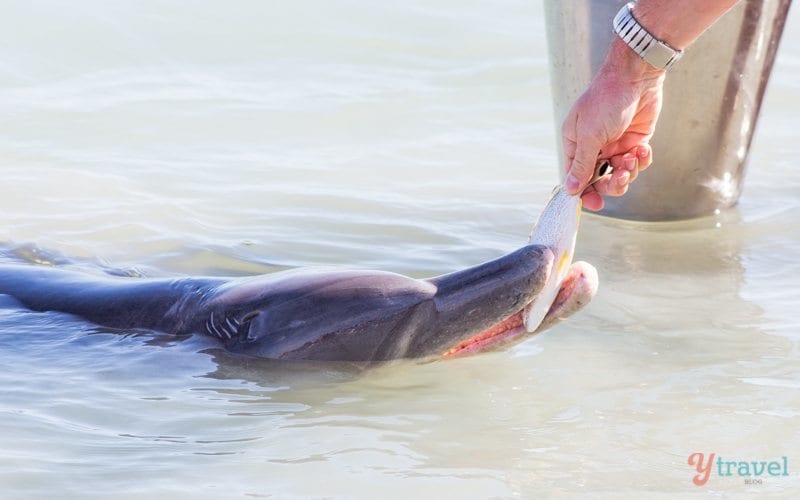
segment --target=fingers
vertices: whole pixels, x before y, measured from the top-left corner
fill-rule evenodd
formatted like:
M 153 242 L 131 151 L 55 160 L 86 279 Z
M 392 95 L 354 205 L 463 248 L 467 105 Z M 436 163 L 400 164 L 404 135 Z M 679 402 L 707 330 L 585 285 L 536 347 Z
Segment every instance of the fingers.
M 638 174 L 638 163 L 637 156 L 633 153 L 629 152 L 611 159 L 612 168 L 614 168 L 612 177 L 606 181 L 603 185 L 597 186 L 598 190 L 605 195 L 612 196 L 620 196 L 627 192 L 628 184 L 634 180 Z
M 593 211 L 601 210 L 603 208 L 604 204 L 603 200 L 601 196 L 594 188 L 594 186 L 591 186 L 585 190 L 581 197 L 583 205 L 583 208 Z
M 565 185 L 568 193 L 574 195 L 583 192 L 586 188 L 594 173 L 599 152 L 601 145 L 588 141 L 584 141 L 577 144 L 575 148 L 575 154 L 570 166 L 568 164 L 568 171 Z
M 639 170 L 643 170 L 649 167 L 652 163 L 652 149 L 649 144 L 645 144 L 637 147 L 637 154 Z
M 590 133 L 579 133 L 579 129 L 585 129 L 586 125 L 579 125 L 579 115 L 583 100 L 579 99 L 569 112 L 562 126 L 562 143 L 566 161 L 566 174 L 565 186 L 568 193 L 573 195 L 581 193 L 586 187 L 594 172 L 596 162 L 602 143 Z M 582 138 L 578 142 L 578 137 Z
M 595 190 L 602 195 L 609 196 L 623 196 L 627 191 L 629 186 L 638 176 L 640 171 L 646 169 L 652 162 L 652 150 L 649 145 L 645 144 L 635 147 L 623 154 L 613 156 L 609 160 L 614 170 L 612 176 L 607 179 L 603 179 L 594 184 Z

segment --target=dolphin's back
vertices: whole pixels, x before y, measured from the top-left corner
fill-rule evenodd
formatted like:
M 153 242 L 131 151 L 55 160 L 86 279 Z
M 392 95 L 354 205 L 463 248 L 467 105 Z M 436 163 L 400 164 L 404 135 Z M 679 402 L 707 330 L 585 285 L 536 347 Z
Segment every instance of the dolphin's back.
M 26 307 L 35 311 L 57 311 L 77 315 L 99 325 L 115 328 L 147 328 L 173 333 L 190 333 L 196 326 L 193 315 L 185 313 L 191 308 L 189 303 L 199 301 L 205 292 L 217 283 L 212 279 L 154 279 L 127 277 L 103 276 L 51 267 L 26 265 L 0 265 L 0 293 L 11 296 Z

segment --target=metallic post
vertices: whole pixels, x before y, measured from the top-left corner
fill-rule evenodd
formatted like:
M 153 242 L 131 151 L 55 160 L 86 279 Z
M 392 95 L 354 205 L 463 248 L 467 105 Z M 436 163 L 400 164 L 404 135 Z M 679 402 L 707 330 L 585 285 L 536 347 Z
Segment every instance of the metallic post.
M 627 194 L 619 198 L 607 197 L 603 215 L 628 219 L 656 221 L 685 219 L 713 214 L 715 210 L 735 205 L 741 192 L 747 157 L 760 108 L 791 0 L 742 0 L 686 50 L 685 55 L 667 74 L 663 108 L 653 140 L 654 162 L 631 186 Z M 551 85 L 559 149 L 561 125 L 570 107 L 586 87 L 604 58 L 612 37 L 611 20 L 626 0 L 544 0 L 550 58 Z M 563 151 L 558 169 L 563 177 Z

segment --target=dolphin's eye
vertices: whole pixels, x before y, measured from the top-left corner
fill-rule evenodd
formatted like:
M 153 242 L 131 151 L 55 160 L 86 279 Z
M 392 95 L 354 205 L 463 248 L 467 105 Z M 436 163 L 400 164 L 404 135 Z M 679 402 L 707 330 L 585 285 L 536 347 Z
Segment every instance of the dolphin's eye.
M 260 311 L 252 311 L 248 313 L 242 318 L 241 323 L 244 324 L 249 322 L 253 319 L 260 314 Z

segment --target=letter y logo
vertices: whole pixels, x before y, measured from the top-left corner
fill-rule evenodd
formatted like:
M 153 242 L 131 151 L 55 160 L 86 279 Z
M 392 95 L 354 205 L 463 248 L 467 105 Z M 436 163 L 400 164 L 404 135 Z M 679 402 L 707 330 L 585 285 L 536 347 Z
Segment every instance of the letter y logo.
M 704 454 L 697 452 L 692 454 L 688 458 L 688 464 L 695 467 L 698 474 L 693 477 L 692 482 L 699 487 L 705 485 L 709 478 L 715 454 L 713 453 L 709 454 L 708 460 L 704 465 Z

